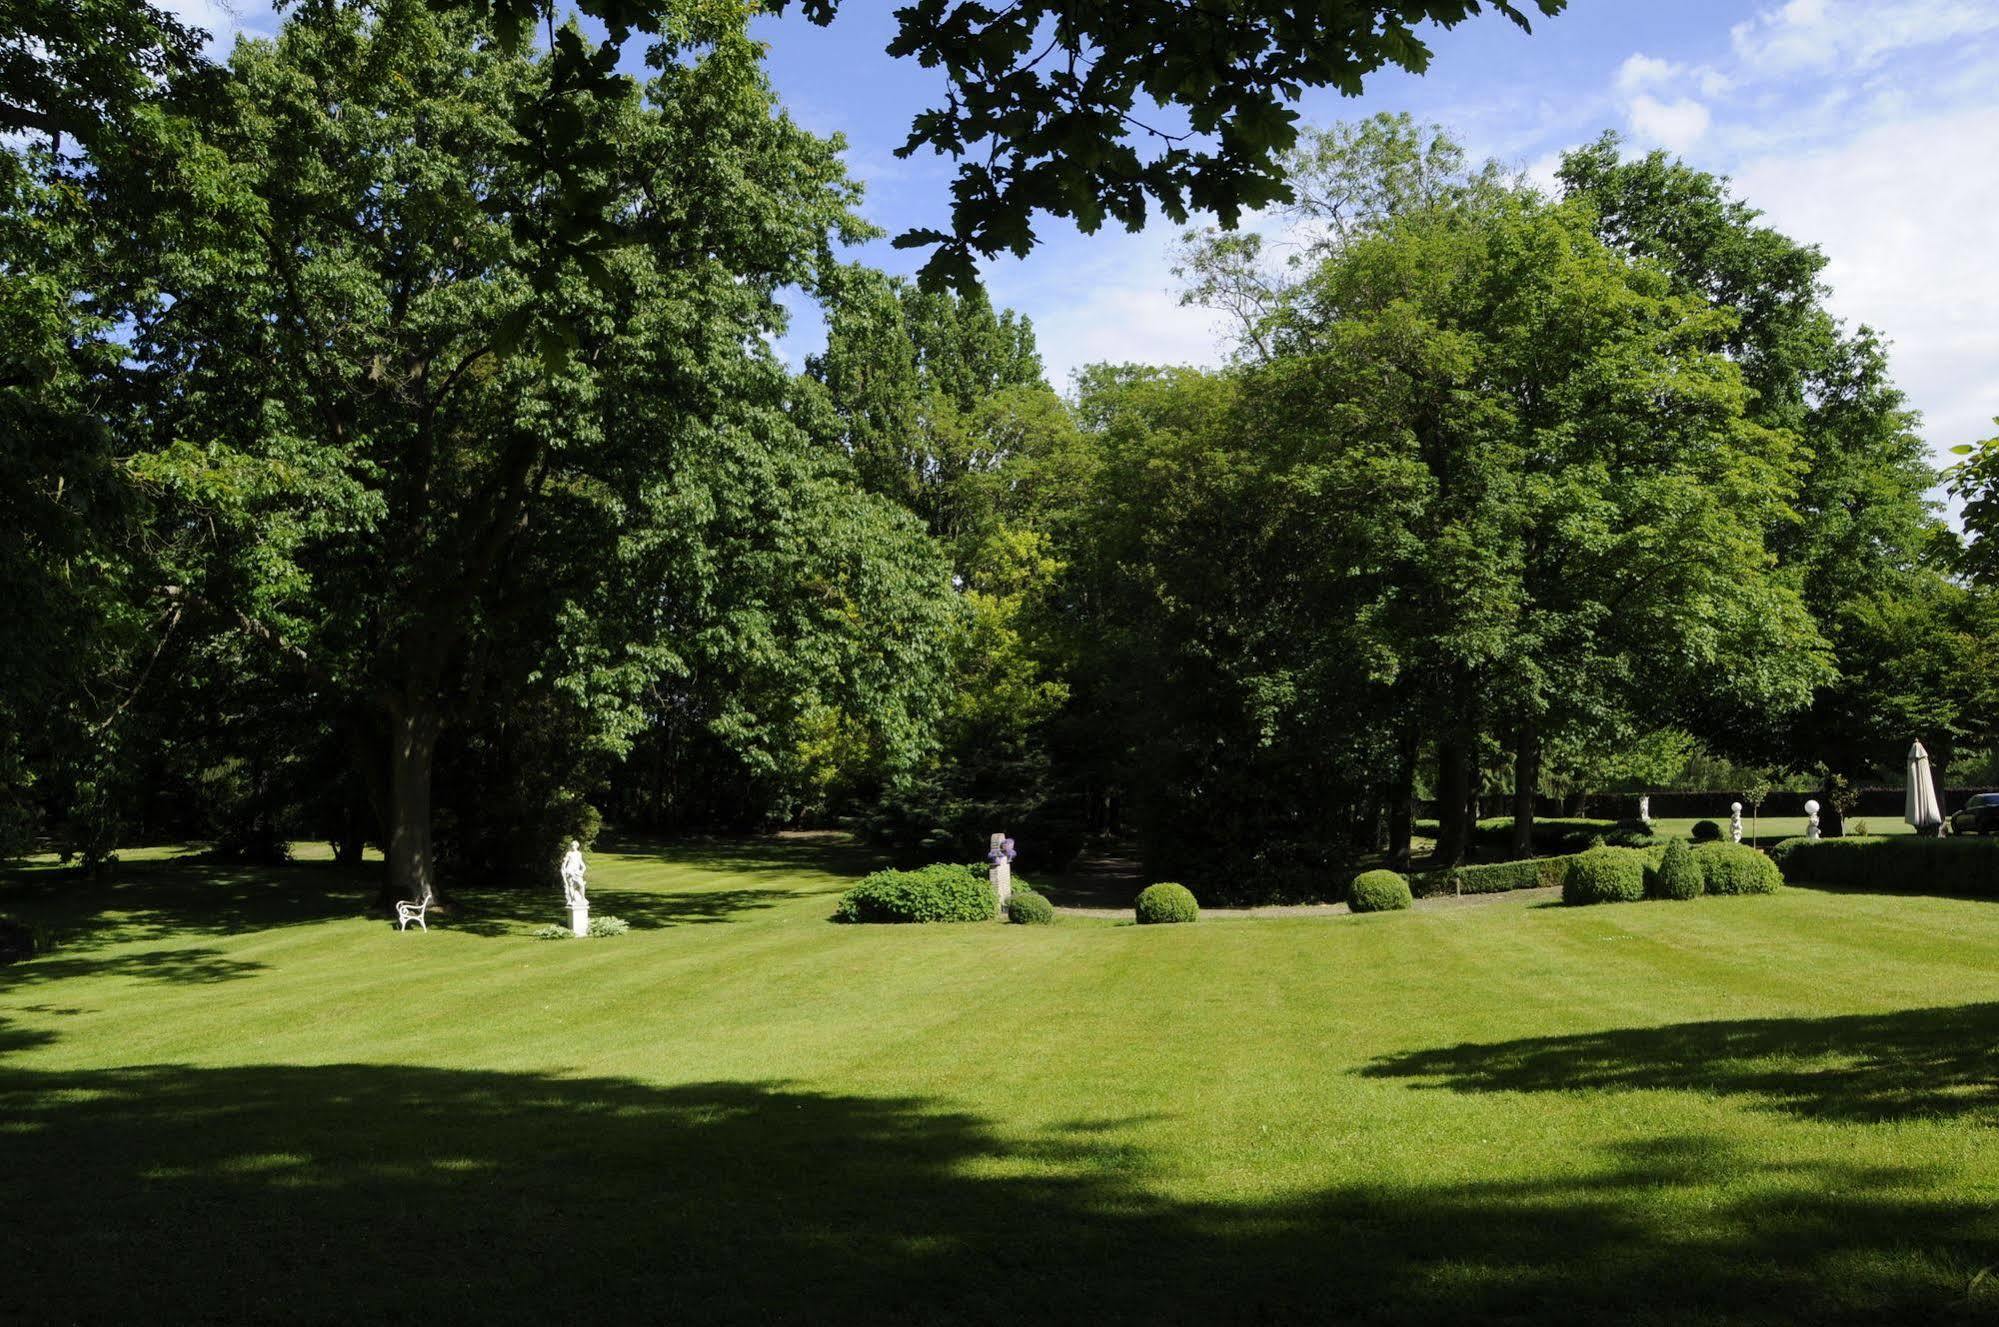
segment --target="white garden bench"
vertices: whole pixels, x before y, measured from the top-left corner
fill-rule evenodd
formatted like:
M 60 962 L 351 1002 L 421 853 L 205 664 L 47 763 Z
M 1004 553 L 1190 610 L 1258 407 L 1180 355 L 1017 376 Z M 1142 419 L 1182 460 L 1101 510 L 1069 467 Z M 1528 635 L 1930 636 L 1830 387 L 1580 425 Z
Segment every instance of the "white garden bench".
M 410 921 L 414 921 L 427 933 L 427 923 L 425 919 L 425 913 L 431 901 L 431 896 L 427 894 L 421 902 L 397 901 L 396 908 L 399 930 L 405 930 Z

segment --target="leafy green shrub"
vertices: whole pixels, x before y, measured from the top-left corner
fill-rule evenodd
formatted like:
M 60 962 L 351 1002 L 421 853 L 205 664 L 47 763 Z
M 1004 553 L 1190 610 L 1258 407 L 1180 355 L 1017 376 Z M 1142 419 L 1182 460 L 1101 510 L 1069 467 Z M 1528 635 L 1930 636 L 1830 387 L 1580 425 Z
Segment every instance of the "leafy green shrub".
M 940 863 L 910 871 L 884 870 L 872 873 L 839 898 L 832 920 L 847 923 L 907 923 L 987 921 L 996 914 L 996 898 L 984 865 Z
M 569 926 L 550 924 L 536 928 L 532 933 L 533 938 L 540 940 L 561 940 L 573 937 L 573 931 Z
M 1706 893 L 1713 895 L 1767 894 L 1775 892 L 1783 879 L 1779 868 L 1767 855 L 1750 845 L 1717 842 L 1700 845 L 1690 854 L 1702 873 Z
M 1645 892 L 1645 872 L 1649 856 L 1641 850 L 1599 846 L 1566 859 L 1562 900 L 1567 906 L 1641 900 Z
M 1038 925 L 1052 924 L 1055 920 L 1054 909 L 1049 900 L 1038 892 L 1016 882 L 1006 906 L 1007 921 L 1017 924 Z
M 1684 900 L 1695 898 L 1702 893 L 1704 886 L 1703 871 L 1685 840 L 1675 837 L 1666 844 L 1662 859 L 1658 865 L 1647 870 L 1645 879 L 1646 895 L 1653 899 Z
M 1701 820 L 1694 824 L 1691 831 L 1691 838 L 1696 844 L 1708 842 L 1719 842 L 1722 837 L 1722 830 L 1718 823 L 1712 820 Z
M 1790 838 L 1771 850 L 1784 879 L 1792 883 L 1858 887 L 1884 891 L 1999 897 L 1999 838 L 1933 838 L 1908 834 L 1870 838 L 1849 837 L 1816 841 Z
M 1464 865 L 1425 873 L 1411 883 L 1417 897 L 1458 894 L 1483 894 L 1562 885 L 1567 858 L 1556 856 L 1502 862 Z
M 1537 818 L 1530 829 L 1532 851 L 1539 855 L 1565 855 L 1585 850 L 1597 840 L 1620 843 L 1632 837 L 1629 827 L 1638 823 L 1584 818 Z M 1513 821 L 1509 816 L 1477 821 L 1471 841 L 1484 853 L 1490 855 L 1512 852 Z M 1650 838 L 1641 832 L 1631 847 Z
M 605 938 L 623 935 L 629 932 L 630 926 L 627 921 L 611 915 L 603 914 L 590 917 L 587 929 L 588 935 L 593 938 Z
M 1138 895 L 1135 904 L 1136 921 L 1140 924 L 1162 924 L 1194 922 L 1198 915 L 1198 905 L 1193 893 L 1178 883 L 1163 882 L 1149 886 Z
M 1347 902 L 1352 912 L 1359 913 L 1398 910 L 1410 907 L 1412 902 L 1410 885 L 1403 875 L 1391 870 L 1377 869 L 1360 873 L 1351 883 Z

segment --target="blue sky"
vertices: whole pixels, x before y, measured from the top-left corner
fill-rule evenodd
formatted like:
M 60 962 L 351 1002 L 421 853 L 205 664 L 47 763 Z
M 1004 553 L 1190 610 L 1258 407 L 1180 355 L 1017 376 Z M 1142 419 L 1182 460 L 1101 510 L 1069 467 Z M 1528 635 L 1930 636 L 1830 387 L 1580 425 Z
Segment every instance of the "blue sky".
M 1380 74 L 1358 100 L 1313 93 L 1299 107 L 1307 122 L 1324 123 L 1390 109 L 1445 124 L 1479 156 L 1495 156 L 1548 180 L 1559 151 L 1616 128 L 1633 147 L 1666 147 L 1699 167 L 1730 175 L 1775 226 L 1826 250 L 1835 309 L 1850 321 L 1871 323 L 1892 341 L 1896 377 L 1925 417 L 1924 433 L 1936 449 L 1993 433 L 1999 410 L 1999 0 L 1573 0 L 1564 16 L 1538 22 L 1532 37 L 1491 15 L 1430 37 L 1436 55 L 1429 75 Z M 942 75 L 882 53 L 894 30 L 890 0 L 848 0 L 838 22 L 823 31 L 795 16 L 762 23 L 774 82 L 794 117 L 814 131 L 845 134 L 851 171 L 868 184 L 866 213 L 889 232 L 946 221 L 950 164 L 938 158 L 895 159 L 912 115 L 939 99 Z M 1180 307 L 1170 269 L 1175 229 L 1161 221 L 1134 235 L 1115 228 L 1088 237 L 1046 218 L 1041 246 L 1026 260 L 1000 259 L 985 270 L 994 299 L 1033 318 L 1053 381 L 1096 359 L 1213 364 L 1223 356 L 1222 331 L 1205 311 Z M 271 26 L 264 0 L 245 0 L 236 14 L 212 0 L 170 0 L 170 6 L 219 34 Z M 911 271 L 921 258 L 882 242 L 858 255 L 892 271 Z M 783 345 L 794 358 L 814 345 L 817 330 L 806 316 Z

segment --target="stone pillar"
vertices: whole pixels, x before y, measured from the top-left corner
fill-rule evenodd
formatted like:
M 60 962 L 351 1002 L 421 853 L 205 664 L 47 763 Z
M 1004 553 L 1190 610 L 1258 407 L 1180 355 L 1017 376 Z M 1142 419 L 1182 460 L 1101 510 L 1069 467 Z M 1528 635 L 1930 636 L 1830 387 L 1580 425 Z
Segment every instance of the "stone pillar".
M 1730 829 L 1732 841 L 1738 844 L 1742 842 L 1743 834 L 1742 817 L 1743 805 L 1740 801 L 1731 803 L 1731 822 Z
M 1000 908 L 1004 909 L 1010 899 L 1011 891 L 1010 863 L 1011 859 L 1011 843 L 1005 831 L 992 834 L 987 858 L 989 866 L 989 881 L 993 888 Z
M 588 937 L 589 911 L 587 902 L 578 901 L 571 908 L 572 927 L 573 935 L 579 938 Z

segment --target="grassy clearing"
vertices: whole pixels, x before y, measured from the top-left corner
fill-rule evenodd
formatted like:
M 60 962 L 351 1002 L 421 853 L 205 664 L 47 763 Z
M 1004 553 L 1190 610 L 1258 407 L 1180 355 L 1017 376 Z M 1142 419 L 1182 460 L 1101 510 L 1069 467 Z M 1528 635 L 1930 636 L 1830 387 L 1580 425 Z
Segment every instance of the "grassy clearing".
M 545 1320 L 556 1314 L 738 1321 L 1354 1319 L 1388 1321 L 1812 1321 L 1985 1316 L 1998 1261 L 1999 908 L 1975 901 L 1811 892 L 1574 910 L 1507 900 L 1482 909 L 1148 927 L 1066 919 L 1056 926 L 836 927 L 824 919 L 865 858 L 832 845 L 629 846 L 592 859 L 595 905 L 635 924 L 617 940 L 539 942 L 526 933 L 559 913 L 558 891 L 495 898 L 424 936 L 358 915 L 373 882 L 318 863 L 263 873 L 139 861 L 111 888 L 24 871 L 0 886 L 0 908 L 70 933 L 68 949 L 0 970 L 0 1167 L 8 1197 L 10 1302 L 50 1319 Z

